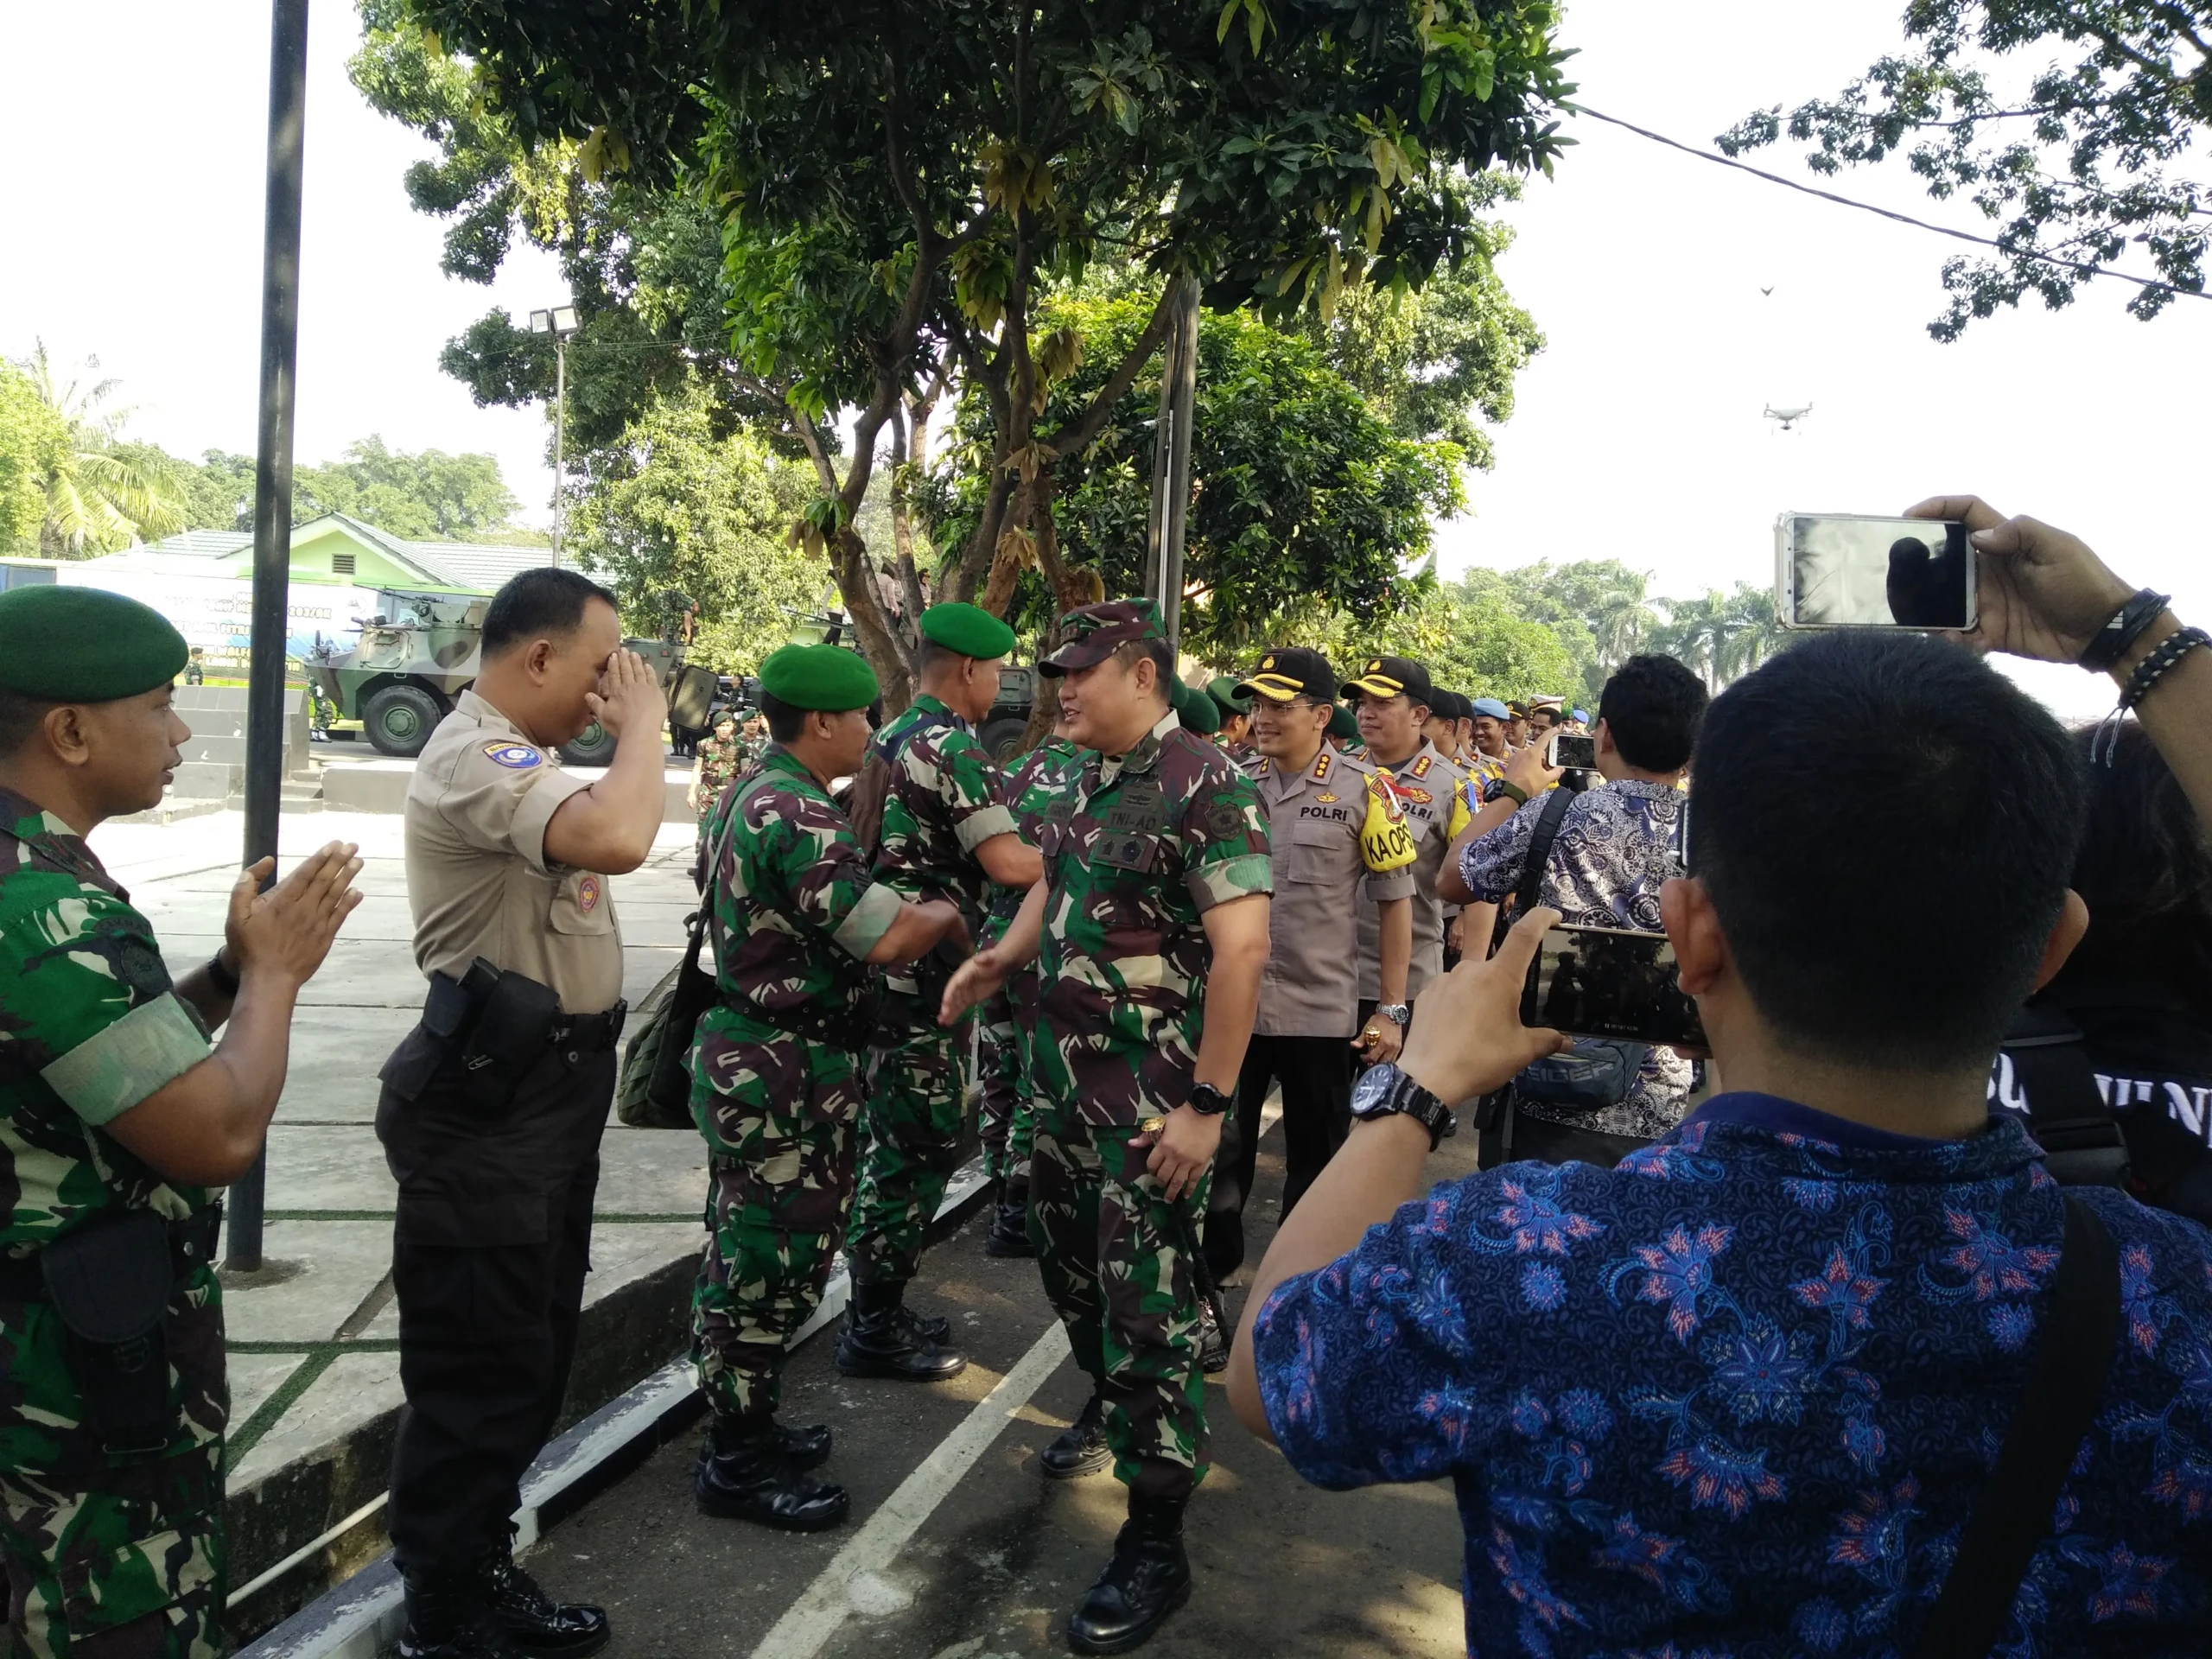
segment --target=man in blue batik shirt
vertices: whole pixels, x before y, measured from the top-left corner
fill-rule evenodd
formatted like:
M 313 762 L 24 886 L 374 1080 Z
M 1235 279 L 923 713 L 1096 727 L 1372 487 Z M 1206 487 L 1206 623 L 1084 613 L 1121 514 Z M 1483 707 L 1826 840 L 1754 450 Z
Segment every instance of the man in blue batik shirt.
M 1605 782 L 1576 796 L 1566 808 L 1546 861 L 1539 902 L 1559 911 L 1566 925 L 1659 931 L 1659 889 L 1676 871 L 1677 822 L 1686 797 L 1680 787 L 1709 699 L 1703 681 L 1673 657 L 1656 654 L 1630 658 L 1608 679 L 1601 696 L 1595 759 Z M 1490 802 L 1447 855 L 1436 885 L 1446 901 L 1486 907 L 1510 898 L 1522 886 L 1533 839 L 1548 798 L 1501 777 Z M 1567 1126 L 1580 1134 L 1649 1140 L 1675 1127 L 1693 1084 L 1693 1063 L 1670 1048 L 1652 1046 L 1626 1098 L 1612 1107 L 1570 1113 L 1522 1100 L 1516 1111 Z
M 1418 1007 L 1400 1064 L 1368 1073 L 1348 1141 L 1281 1229 L 1254 1285 L 1227 1381 L 1236 1413 L 1311 1481 L 1332 1488 L 1452 1477 L 1465 1529 L 1466 1643 L 1484 1656 L 1914 1655 L 2046 1337 L 2065 1229 L 2063 1195 L 2019 1122 L 1986 1116 L 1986 1071 L 2012 1014 L 2081 938 L 2087 912 L 2066 887 L 2080 820 L 2080 762 L 2050 715 L 1965 650 L 1916 635 L 1836 633 L 1786 652 L 1715 700 L 1701 735 L 1692 874 L 1663 890 L 1664 919 L 1728 1090 L 1617 1168 L 1511 1164 L 1419 1196 L 1442 1103 L 1494 1085 L 1560 1040 L 1517 1024 L 1520 982 L 1550 911 L 1525 918 L 1497 957 L 1439 981 Z M 2202 1654 L 2212 1622 L 2212 1234 L 2107 1188 L 2072 1187 L 2112 1242 L 2120 1318 L 2102 1395 L 1993 1649 L 2009 1656 Z M 1982 553 L 1980 645 L 2060 660 L 2078 655 L 2130 592 L 2074 538 L 1962 499 L 1928 504 L 1926 516 L 1965 518 Z M 2150 691 L 2145 721 L 2212 779 L 2212 699 L 2201 659 Z

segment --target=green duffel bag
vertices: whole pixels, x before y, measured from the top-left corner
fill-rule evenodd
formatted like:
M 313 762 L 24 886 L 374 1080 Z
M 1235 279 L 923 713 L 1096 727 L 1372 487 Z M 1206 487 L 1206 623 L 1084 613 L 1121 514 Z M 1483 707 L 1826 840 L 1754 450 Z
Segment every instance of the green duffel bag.
M 703 1006 L 690 1010 L 689 1019 L 680 1017 L 678 993 L 685 976 L 685 965 L 678 965 L 654 986 L 632 1016 L 632 1035 L 625 1050 L 615 1092 L 615 1110 L 620 1122 L 633 1128 L 695 1129 L 689 1098 L 689 1071 L 684 1064 Z M 679 1088 L 668 1088 L 664 1057 L 671 1060 Z M 712 979 L 706 987 L 711 1000 Z

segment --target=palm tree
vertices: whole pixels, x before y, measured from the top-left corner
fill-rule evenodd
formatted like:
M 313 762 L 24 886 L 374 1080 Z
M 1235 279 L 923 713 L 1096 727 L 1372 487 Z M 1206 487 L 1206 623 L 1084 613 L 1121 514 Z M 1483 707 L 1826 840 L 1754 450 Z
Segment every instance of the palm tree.
M 1699 671 L 1710 690 L 1718 689 L 1728 644 L 1737 628 L 1729 598 L 1716 590 L 1710 589 L 1695 600 L 1659 600 L 1668 614 L 1665 622 L 1655 631 L 1651 644 Z
M 73 558 L 119 549 L 143 537 L 168 535 L 184 526 L 188 489 L 181 465 L 151 446 L 122 442 L 118 435 L 130 410 L 103 409 L 120 383 L 111 377 L 87 385 L 74 378 L 63 385 L 57 378 L 41 340 L 23 367 L 42 402 L 68 427 L 69 442 L 43 482 L 46 503 L 40 534 L 41 550 L 47 557 Z M 96 372 L 99 359 L 92 357 L 83 366 Z
M 1789 632 L 1782 625 L 1772 588 L 1741 580 L 1727 600 L 1731 626 L 1719 662 L 1720 674 L 1724 684 L 1751 671 L 1790 643 Z

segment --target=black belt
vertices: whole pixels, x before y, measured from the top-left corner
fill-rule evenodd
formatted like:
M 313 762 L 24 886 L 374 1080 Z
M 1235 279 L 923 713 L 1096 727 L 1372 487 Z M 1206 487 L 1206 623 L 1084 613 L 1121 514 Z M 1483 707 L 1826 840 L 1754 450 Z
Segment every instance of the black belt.
M 613 1048 L 618 1043 L 626 1020 L 627 1001 L 619 1000 L 611 1008 L 597 1014 L 564 1017 L 554 1025 L 551 1034 L 554 1046 L 566 1050 L 596 1051 Z
M 175 1275 L 180 1281 L 191 1276 L 199 1268 L 214 1262 L 223 1211 L 219 1203 L 205 1207 L 183 1221 L 172 1220 L 167 1223 Z M 48 1299 L 38 1251 L 26 1255 L 0 1257 L 0 1302 L 38 1302 Z

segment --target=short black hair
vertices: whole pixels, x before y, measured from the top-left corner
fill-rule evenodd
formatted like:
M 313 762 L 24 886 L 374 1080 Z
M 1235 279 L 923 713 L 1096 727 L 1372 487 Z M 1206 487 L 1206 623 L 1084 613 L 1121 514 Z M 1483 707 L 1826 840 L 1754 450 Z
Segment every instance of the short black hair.
M 22 749 L 56 704 L 54 701 L 34 697 L 6 687 L 0 687 L 0 760 L 10 758 Z
M 808 710 L 785 702 L 763 690 L 760 694 L 760 711 L 766 719 L 772 740 L 786 744 L 798 737 Z
M 1174 651 L 1165 639 L 1154 637 L 1128 641 L 1116 649 L 1115 658 L 1131 671 L 1140 660 L 1150 660 L 1154 664 L 1160 696 L 1172 701 L 1171 685 L 1176 679 Z
M 1624 760 L 1641 770 L 1662 773 L 1676 772 L 1689 763 L 1710 699 L 1703 681 L 1677 658 L 1663 654 L 1642 654 L 1630 658 L 1607 681 L 1600 696 L 1599 715 L 1607 724 Z M 1550 710 L 1552 725 L 1565 726 L 1568 716 L 1563 708 Z
M 619 602 L 612 591 L 573 570 L 543 567 L 524 571 L 508 580 L 495 594 L 485 613 L 480 641 L 483 656 L 492 657 L 535 639 L 572 633 L 581 625 L 588 604 L 595 598 L 619 610 Z
M 2083 763 L 2078 749 L 2047 710 L 1967 650 L 1923 636 L 1839 631 L 1783 652 L 1714 700 L 1698 744 L 1690 849 L 1692 872 L 1706 887 L 1750 997 L 1785 1048 L 1809 1058 L 1863 1069 L 1961 1071 L 1986 1066 L 2029 991 L 2067 889 L 2083 823 Z

